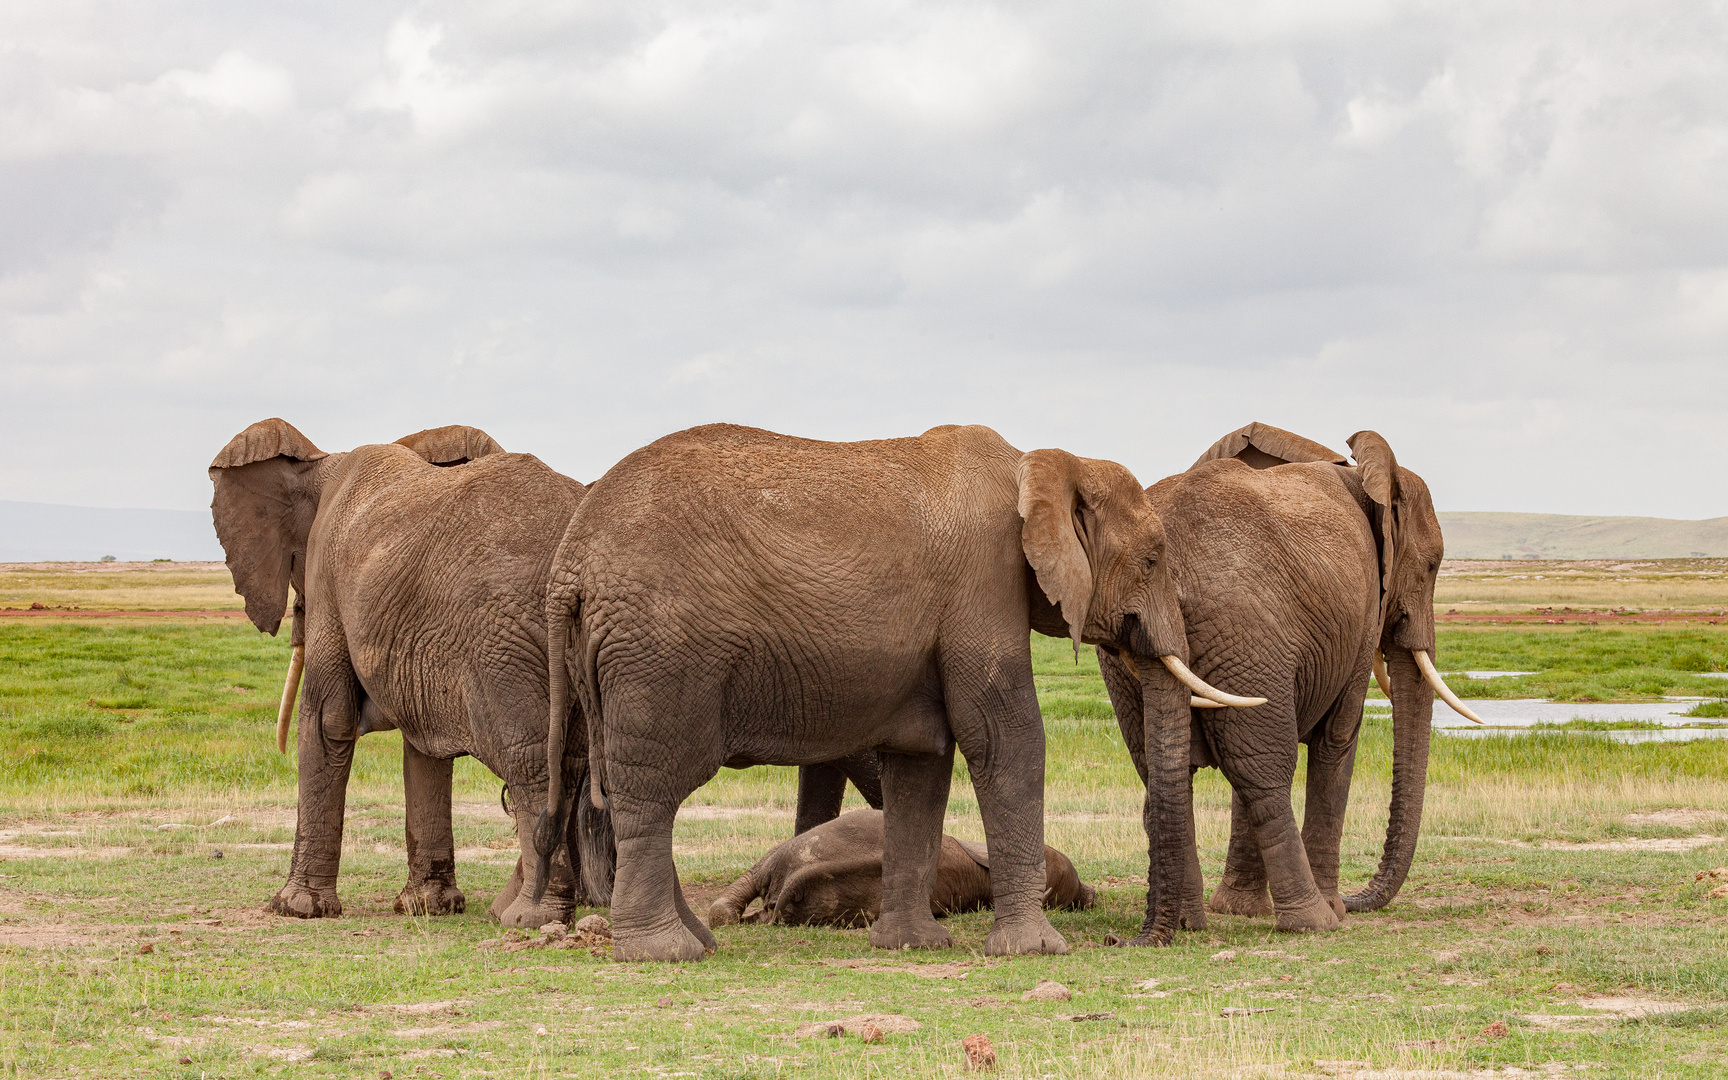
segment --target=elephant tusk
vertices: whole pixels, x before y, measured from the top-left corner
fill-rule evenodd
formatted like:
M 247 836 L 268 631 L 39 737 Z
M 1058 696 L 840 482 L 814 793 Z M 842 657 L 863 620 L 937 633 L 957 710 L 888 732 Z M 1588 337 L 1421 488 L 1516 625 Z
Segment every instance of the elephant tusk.
M 1373 663 L 1373 676 L 1381 691 L 1389 700 L 1392 696 L 1392 690 L 1383 655 L 1380 651 L 1376 650 Z
M 1427 652 L 1423 650 L 1414 650 L 1413 654 L 1417 664 L 1437 694 L 1454 710 L 1477 724 L 1486 723 L 1480 718 L 1461 701 L 1442 680 Z
M 1227 707 L 1223 703 L 1206 698 L 1191 695 L 1190 708 L 1214 709 Z
M 1221 705 L 1235 707 L 1249 707 L 1265 704 L 1267 699 L 1260 697 L 1242 697 L 1226 693 L 1211 686 L 1194 674 L 1186 665 L 1173 655 L 1165 655 L 1159 658 L 1175 677 L 1192 691 L 1194 695 L 1208 699 Z
M 278 749 L 282 754 L 286 752 L 287 738 L 294 711 L 304 666 L 304 645 L 297 645 L 292 648 L 290 662 L 279 710 L 276 733 Z

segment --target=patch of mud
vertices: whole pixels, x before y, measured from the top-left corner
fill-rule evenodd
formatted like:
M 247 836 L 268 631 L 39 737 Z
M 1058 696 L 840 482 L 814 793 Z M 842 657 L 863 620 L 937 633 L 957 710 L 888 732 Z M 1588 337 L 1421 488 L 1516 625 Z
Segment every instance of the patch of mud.
M 389 1003 L 359 1006 L 358 1011 L 373 1014 L 391 1014 L 399 1016 L 458 1016 L 465 1009 L 472 1006 L 472 1002 L 464 999 L 414 1003 Z
M 260 1047 L 254 1048 L 253 1052 L 261 1056 L 290 1063 L 309 1061 L 313 1057 L 314 1049 L 305 1047 Z
M 1623 820 L 1626 824 L 1634 826 L 1657 826 L 1691 828 L 1714 821 L 1724 816 L 1721 812 L 1687 807 L 1685 808 L 1668 808 L 1647 812 L 1635 812 L 1627 814 Z
M 41 948 L 62 948 L 86 946 L 96 944 L 98 939 L 87 933 L 63 925 L 43 924 L 42 925 L 0 926 L 0 947 Z
M 829 1037 L 856 1036 L 861 1034 L 866 1025 L 875 1026 L 883 1035 L 908 1034 L 920 1030 L 923 1024 L 909 1017 L 896 1014 L 864 1014 L 838 1019 L 803 1023 L 793 1032 L 794 1036 L 803 1038 L 824 1036 Z
M 865 973 L 907 973 L 929 978 L 964 979 L 977 964 L 969 961 L 927 964 L 886 962 L 867 959 L 825 959 L 817 961 L 823 966 L 838 967 Z
M 1666 1013 L 1684 1011 L 1694 1007 L 1685 1003 L 1671 1002 L 1636 996 L 1601 995 L 1582 998 L 1576 1003 L 1581 1007 L 1623 1018 L 1639 1018 Z
M 426 1027 L 393 1029 L 389 1034 L 396 1038 L 423 1038 L 461 1034 L 474 1034 L 498 1030 L 506 1026 L 505 1021 L 479 1021 L 460 1024 L 435 1025 Z

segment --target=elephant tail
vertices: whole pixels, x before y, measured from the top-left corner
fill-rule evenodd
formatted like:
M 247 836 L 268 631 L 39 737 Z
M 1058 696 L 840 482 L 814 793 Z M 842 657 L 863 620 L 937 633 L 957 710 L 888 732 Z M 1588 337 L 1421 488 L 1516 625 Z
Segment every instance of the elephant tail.
M 1342 898 L 1347 911 L 1355 912 L 1376 910 L 1387 905 L 1399 892 L 1413 861 L 1422 816 L 1430 745 L 1434 693 L 1418 667 L 1411 651 L 1388 643 L 1385 653 L 1390 671 L 1394 734 L 1392 795 L 1383 856 L 1370 882 L 1360 891 Z
M 533 899 L 539 902 L 549 881 L 554 853 L 565 839 L 569 810 L 565 796 L 564 754 L 571 713 L 570 683 L 566 662 L 566 648 L 576 617 L 575 607 L 555 587 L 547 592 L 546 619 L 548 635 L 549 717 L 547 748 L 548 785 L 546 805 L 536 823 L 534 841 L 538 864 Z M 597 785 L 600 777 L 591 775 L 590 782 Z

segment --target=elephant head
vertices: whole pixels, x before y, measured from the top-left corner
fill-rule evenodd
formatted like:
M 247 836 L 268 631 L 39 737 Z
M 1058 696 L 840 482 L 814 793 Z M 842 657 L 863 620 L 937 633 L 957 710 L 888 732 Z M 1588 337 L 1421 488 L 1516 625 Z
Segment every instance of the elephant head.
M 1347 440 L 1357 464 L 1355 472 L 1370 512 L 1381 564 L 1381 621 L 1379 649 L 1389 671 L 1376 664 L 1376 676 L 1393 705 L 1394 727 L 1393 788 L 1385 847 L 1376 875 L 1362 891 L 1344 898 L 1347 911 L 1374 910 L 1387 904 L 1398 892 L 1410 868 L 1420 827 L 1431 735 L 1433 701 L 1436 691 L 1462 714 L 1476 721 L 1475 715 L 1446 688 L 1434 666 L 1435 638 L 1433 595 L 1445 547 L 1428 488 L 1419 476 L 1398 465 L 1390 445 L 1377 432 L 1364 430 Z
M 278 746 L 283 752 L 304 659 L 303 595 L 307 543 L 327 481 L 336 474 L 344 453 L 326 454 L 287 421 L 273 417 L 253 424 L 231 439 L 208 468 L 215 492 L 211 506 L 217 535 L 249 619 L 262 632 L 275 635 L 286 612 L 290 585 L 296 593 L 291 638 L 291 660 L 278 719 Z M 453 465 L 503 450 L 486 433 L 470 426 L 454 425 L 410 434 L 398 442 L 433 464 Z
M 1150 848 L 1147 940 L 1167 943 L 1174 932 L 1185 887 L 1189 826 L 1190 692 L 1225 705 L 1263 705 L 1265 698 L 1234 697 L 1206 684 L 1189 670 L 1187 638 L 1173 576 L 1164 558 L 1165 531 L 1144 489 L 1127 469 L 1113 462 L 1083 459 L 1059 450 L 1037 450 L 1022 456 L 1018 471 L 1023 551 L 1036 579 L 1033 626 L 1043 632 L 1093 644 L 1121 662 L 1140 682 L 1147 789 L 1145 820 Z

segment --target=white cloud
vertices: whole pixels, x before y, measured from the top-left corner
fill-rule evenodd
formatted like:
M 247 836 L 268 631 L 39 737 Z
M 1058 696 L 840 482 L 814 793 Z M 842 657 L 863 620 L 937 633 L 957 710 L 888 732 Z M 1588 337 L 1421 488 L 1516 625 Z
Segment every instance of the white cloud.
M 1082 4 L 1047 10 L 982 1 L 837 7 L 767 0 L 713 3 L 430 0 L 393 6 L 216 4 L 196 19 L 153 0 L 96 9 L 25 1 L 0 12 L 0 261 L 0 376 L 16 397 L 0 499 L 197 507 L 208 498 L 202 464 L 245 422 L 281 413 L 333 448 L 461 420 L 588 480 L 640 443 L 684 425 L 728 418 L 837 439 L 903 433 L 954 420 L 991 422 L 1016 441 L 1118 457 L 1147 480 L 1185 465 L 1219 433 L 1257 417 L 1336 443 L 1361 426 L 1380 429 L 1447 507 L 1711 515 L 1728 511 L 1704 464 L 1728 450 L 1716 410 L 1728 383 L 1728 66 L 1719 6 L 1588 3 L 1518 7 L 1405 2 Z

